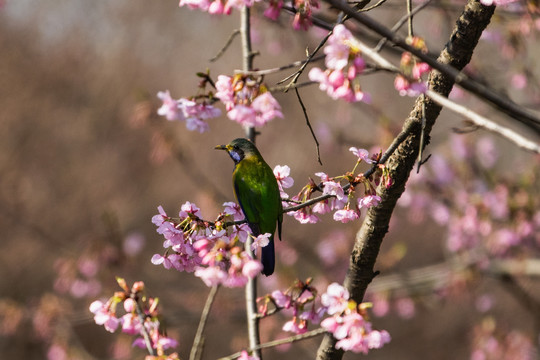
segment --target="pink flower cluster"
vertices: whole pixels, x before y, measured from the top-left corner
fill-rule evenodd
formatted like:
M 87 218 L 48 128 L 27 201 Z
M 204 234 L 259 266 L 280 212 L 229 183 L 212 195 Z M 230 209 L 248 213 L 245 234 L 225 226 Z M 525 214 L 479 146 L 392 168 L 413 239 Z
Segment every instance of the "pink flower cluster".
M 321 307 L 316 307 L 315 302 L 317 291 L 311 284 L 311 278 L 304 282 L 297 280 L 296 283 L 284 292 L 276 290 L 266 297 L 259 299 L 259 301 L 263 300 L 263 304 L 261 305 L 259 310 L 262 315 L 266 315 L 268 311 L 268 306 L 271 302 L 276 309 L 292 312 L 292 319 L 286 322 L 282 329 L 285 331 L 301 334 L 306 332 L 309 322 L 318 324 L 325 312 L 325 308 Z M 309 309 L 306 308 L 311 305 Z
M 223 75 L 219 75 L 215 85 L 217 90 L 215 96 L 223 102 L 226 108 L 228 118 L 244 126 L 249 126 L 260 127 L 276 117 L 283 117 L 279 103 L 277 101 L 266 88 L 266 87 L 253 79 L 242 75 L 231 77 Z
M 135 282 L 131 288 L 128 287 L 124 279 L 118 278 L 117 281 L 124 291 L 118 292 L 105 303 L 101 301 L 97 300 L 92 303 L 89 308 L 94 315 L 94 321 L 99 325 L 103 325 L 108 332 L 115 332 L 119 327 L 123 333 L 136 336 L 139 335 L 135 340 L 133 345 L 143 348 L 147 348 L 144 338 L 143 331 L 148 335 L 152 346 L 159 354 L 163 355 L 164 350 L 177 347 L 177 341 L 164 335 L 160 331 L 159 312 L 157 306 L 159 300 L 146 296 L 142 296 L 144 289 L 144 282 Z M 122 304 L 125 314 L 118 318 L 117 309 L 119 304 Z M 168 359 L 177 359 L 177 353 L 169 355 Z M 143 316 L 138 316 L 140 312 Z
M 249 353 L 245 350 L 244 349 L 241 353 L 240 357 L 237 359 L 242 360 L 260 360 L 260 358 L 258 356 L 254 355 L 249 355 Z
M 262 264 L 250 256 L 244 249 L 244 244 L 250 232 L 246 224 L 224 225 L 227 220 L 237 221 L 244 219 L 238 204 L 230 202 L 224 204 L 225 208 L 214 223 L 202 220 L 200 209 L 194 204 L 187 202 L 181 208 L 178 219 L 173 219 L 166 214 L 162 207 L 158 207 L 159 214 L 154 216 L 152 220 L 157 227 L 157 232 L 163 235 L 165 239 L 163 246 L 167 249 L 165 255 L 155 254 L 152 258 L 152 263 L 156 265 L 163 265 L 166 269 L 174 268 L 179 271 L 194 272 L 195 276 L 200 277 L 207 286 L 215 286 L 221 284 L 228 287 L 240 287 L 245 285 L 249 278 L 254 278 L 262 269 Z M 261 246 L 266 246 L 269 242 L 269 234 L 263 234 L 254 239 L 252 249 Z
M 312 206 L 302 208 L 288 213 L 301 223 L 315 223 L 319 221 L 317 214 L 325 214 L 334 211 L 333 220 L 345 223 L 358 219 L 362 208 L 367 208 L 378 205 L 381 200 L 370 181 L 363 178 L 362 174 L 356 177 L 345 175 L 332 178 L 325 173 L 319 172 L 314 175 L 320 176 L 321 182 L 319 186 L 312 181 L 301 190 L 299 194 L 292 197 L 292 200 L 296 202 L 306 202 L 312 195 L 316 189 L 322 190 L 322 196 L 327 197 Z M 362 182 L 365 188 L 364 196 L 359 198 L 354 201 L 354 186 L 347 193 L 341 184 L 342 179 L 347 179 L 351 185 Z M 361 162 L 365 162 L 369 164 L 374 164 L 376 160 L 370 159 L 368 150 L 351 147 L 350 151 L 358 157 L 356 166 Z M 282 198 L 288 199 L 288 194 L 282 194 Z M 384 168 L 379 168 L 382 173 Z M 379 174 L 379 178 L 384 176 Z
M 343 99 L 349 102 L 355 102 L 360 101 L 367 102 L 371 101 L 369 95 L 363 92 L 360 87 L 358 79 L 363 72 L 365 67 L 365 63 L 360 53 L 356 40 L 348 29 L 344 25 L 340 24 L 334 27 L 333 33 L 328 39 L 327 43 L 324 49 L 326 55 L 325 62 L 327 69 L 324 71 L 317 67 L 312 68 L 308 75 L 310 80 L 319 83 L 319 87 L 322 91 L 326 91 L 328 95 L 334 99 Z
M 261 0 L 180 0 L 179 7 L 186 6 L 191 9 L 198 9 L 207 12 L 211 14 L 225 14 L 229 15 L 232 11 L 233 8 L 240 9 L 244 7 L 251 7 L 256 2 Z
M 489 316 L 482 319 L 480 323 L 474 327 L 471 340 L 472 348 L 470 359 L 475 360 L 508 359 L 533 360 L 536 356 L 536 352 L 535 345 L 528 335 L 521 331 L 504 329 L 504 327 L 497 324 L 494 318 Z
M 372 329 L 371 323 L 366 320 L 367 315 L 364 306 L 356 304 L 353 300 L 349 299 L 349 293 L 344 287 L 336 283 L 333 283 L 327 287 L 327 292 L 322 295 L 321 302 L 327 309 L 328 314 L 332 316 L 323 320 L 320 325 L 329 332 L 337 339 L 336 348 L 354 352 L 367 354 L 370 349 L 379 349 L 391 340 L 389 333 L 385 330 L 380 331 Z
M 268 18 L 275 21 L 277 20 L 280 14 L 282 6 L 283 6 L 283 0 L 269 0 L 268 2 L 269 6 L 264 12 L 263 14 Z
M 311 285 L 311 278 L 304 282 L 297 280 L 294 285 L 285 291 L 275 290 L 271 294 L 259 299 L 260 306 L 259 311 L 262 316 L 267 315 L 269 311 L 269 304 L 273 304 L 274 310 L 288 311 L 292 312 L 292 319 L 286 322 L 282 329 L 286 331 L 301 334 L 306 332 L 309 322 L 318 324 L 320 322 L 322 327 L 333 335 L 338 341 L 335 347 L 348 351 L 367 353 L 369 349 L 380 348 L 391 340 L 387 331 L 381 331 L 373 330 L 370 322 L 366 320 L 367 316 L 366 311 L 367 306 L 363 304 L 357 305 L 354 301 L 349 299 L 349 293 L 344 287 L 336 283 L 329 284 L 326 292 L 321 296 L 321 306 L 314 304 L 317 298 L 317 289 Z M 321 321 L 325 313 L 331 316 Z
M 221 110 L 205 102 L 197 102 L 189 99 L 183 98 L 176 100 L 172 98 L 168 90 L 164 92 L 158 92 L 157 96 L 163 101 L 162 106 L 158 109 L 157 113 L 162 116 L 165 116 L 168 121 L 185 121 L 187 130 L 194 131 L 196 130 L 202 133 L 210 129 L 206 120 L 217 117 L 221 115 Z
M 394 86 L 401 96 L 417 96 L 422 93 L 424 93 L 427 89 L 426 83 L 422 81 L 422 76 L 430 72 L 431 69 L 427 63 L 421 62 L 409 52 L 404 52 L 401 57 L 400 66 L 401 74 L 397 75 L 394 82 Z M 417 49 L 427 52 L 427 48 L 423 39 L 418 37 L 410 37 L 406 40 L 409 44 Z
M 439 225 L 446 228 L 446 247 L 452 252 L 477 261 L 477 265 L 483 267 L 490 261 L 502 258 L 514 257 L 523 259 L 540 254 L 540 200 L 538 184 L 531 183 L 529 179 L 534 178 L 540 167 L 540 163 L 531 164 L 530 171 L 501 180 L 497 172 L 498 154 L 496 146 L 491 138 L 474 138 L 474 145 L 465 143 L 461 135 L 452 136 L 452 158 L 433 155 L 427 164 L 422 177 L 412 177 L 410 191 L 400 200 L 399 204 L 408 208 L 410 220 L 417 223 L 425 221 L 428 216 Z M 463 179 L 475 179 L 468 181 L 455 181 L 457 174 Z
M 292 25 L 295 30 L 299 30 L 301 29 L 306 31 L 313 25 L 312 20 L 313 9 L 318 9 L 320 5 L 317 0 L 295 0 L 294 3 L 296 9 L 296 13 L 293 19 Z
M 99 255 L 94 257 L 86 256 L 81 256 L 76 262 L 72 259 L 64 258 L 60 258 L 55 261 L 54 268 L 57 274 L 54 284 L 54 289 L 62 294 L 68 293 L 75 298 L 90 297 L 94 297 L 100 293 L 102 286 L 97 276 L 100 268 L 103 264 L 99 262 Z

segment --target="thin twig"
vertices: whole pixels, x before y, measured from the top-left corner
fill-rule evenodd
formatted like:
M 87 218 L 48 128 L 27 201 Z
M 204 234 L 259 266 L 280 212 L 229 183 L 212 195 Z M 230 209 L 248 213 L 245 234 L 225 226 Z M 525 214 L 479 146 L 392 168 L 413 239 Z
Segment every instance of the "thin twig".
M 433 0 L 428 0 L 426 1 L 410 11 L 410 12 L 406 14 L 400 19 L 396 23 L 391 29 L 391 31 L 396 32 L 407 22 L 409 18 L 410 18 L 427 6 Z M 374 47 L 375 51 L 379 52 L 386 43 L 388 41 L 385 37 L 379 41 L 379 42 L 375 48 Z
M 284 91 L 287 89 L 293 88 L 295 89 L 300 88 L 311 85 L 315 84 L 319 84 L 317 82 L 313 81 L 305 81 L 307 82 L 297 83 L 291 86 L 287 85 L 283 85 L 275 86 L 269 88 L 269 91 L 273 92 Z
M 292 79 L 286 87 L 286 90 L 283 92 L 287 92 L 289 88 L 295 84 L 302 73 L 306 67 L 312 60 L 315 55 L 324 45 L 333 32 L 333 30 L 331 30 L 321 41 L 318 45 L 313 52 L 310 53 L 305 61 L 302 65 L 296 72 L 277 82 L 277 84 L 281 84 L 287 81 L 292 78 Z
M 315 55 L 324 45 L 327 41 L 329 37 L 333 34 L 333 26 L 327 34 L 321 41 L 315 49 L 314 51 L 309 54 L 307 59 L 305 63 L 294 73 L 278 82 L 278 84 L 281 84 L 288 80 L 292 78 L 292 79 L 287 86 L 285 92 L 286 92 L 295 84 L 302 73 L 305 69 L 308 63 L 310 63 Z M 349 18 L 349 16 L 343 16 L 343 14 L 339 14 L 339 21 L 335 25 L 341 24 Z
M 304 105 L 298 90 L 295 86 L 295 92 L 298 100 L 300 104 L 308 127 L 315 142 L 316 146 L 317 157 L 318 161 L 321 166 L 323 165 L 321 159 L 320 154 L 319 143 L 311 125 L 308 115 L 307 116 L 307 111 Z
M 388 0 L 380 0 L 380 1 L 373 5 L 367 8 L 358 10 L 358 12 L 367 12 L 376 8 L 380 6 L 386 2 Z
M 199 360 L 202 356 L 202 352 L 204 344 L 204 340 L 203 336 L 209 313 L 215 298 L 219 286 L 213 286 L 211 288 L 204 307 L 201 316 L 198 327 L 191 350 L 190 355 L 190 360 Z
M 321 60 L 325 58 L 325 55 L 321 55 L 312 58 L 311 60 L 300 60 L 289 64 L 274 68 L 261 70 L 246 71 L 244 70 L 235 70 L 234 73 L 236 74 L 240 74 L 257 76 L 261 76 L 275 73 L 295 67 L 302 65 L 310 61 L 312 62 Z
M 240 30 L 239 29 L 235 29 L 231 34 L 227 40 L 225 44 L 216 55 L 209 60 L 211 62 L 213 62 L 217 60 L 222 56 L 232 43 L 232 42 L 236 36 L 237 36 L 240 34 Z
M 323 328 L 320 328 L 301 334 L 282 339 L 277 340 L 258 345 L 257 347 L 248 349 L 248 351 L 254 351 L 266 348 L 274 347 L 285 344 L 291 343 L 302 340 L 317 336 L 325 333 L 327 331 Z M 241 352 L 238 352 L 231 355 L 217 359 L 220 360 L 232 360 L 237 358 L 241 356 Z
M 141 325 L 141 330 L 146 347 L 149 354 L 149 355 L 156 356 L 157 354 L 156 349 L 154 349 L 148 330 L 145 325 L 145 315 L 141 307 L 137 297 L 134 293 L 132 297 L 135 303 L 136 311 L 140 322 L 142 326 Z
M 414 36 L 413 27 L 413 23 L 412 4 L 412 0 L 407 0 L 407 5 L 408 31 L 408 35 L 409 37 L 413 37 Z
M 469 109 L 450 100 L 433 91 L 429 90 L 425 94 L 432 100 L 440 105 L 445 107 L 454 112 L 461 115 L 470 121 L 475 125 L 497 134 L 509 140 L 521 148 L 535 153 L 540 154 L 540 145 L 537 143 L 524 137 L 516 132 L 506 127 L 501 126 Z

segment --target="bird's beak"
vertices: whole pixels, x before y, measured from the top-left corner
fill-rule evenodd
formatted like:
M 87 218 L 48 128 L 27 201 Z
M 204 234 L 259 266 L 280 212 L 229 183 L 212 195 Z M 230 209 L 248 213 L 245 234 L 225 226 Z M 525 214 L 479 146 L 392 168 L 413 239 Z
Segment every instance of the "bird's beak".
M 214 149 L 224 150 L 228 150 L 228 149 L 227 145 L 216 145 Z

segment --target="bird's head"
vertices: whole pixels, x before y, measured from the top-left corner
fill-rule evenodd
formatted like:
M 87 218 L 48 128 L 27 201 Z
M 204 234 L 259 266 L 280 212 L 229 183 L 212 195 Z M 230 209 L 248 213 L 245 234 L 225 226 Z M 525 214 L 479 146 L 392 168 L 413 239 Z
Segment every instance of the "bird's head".
M 242 138 L 238 138 L 225 145 L 219 145 L 215 147 L 215 149 L 226 150 L 234 162 L 238 163 L 247 157 L 260 157 L 260 153 L 252 142 L 246 139 Z

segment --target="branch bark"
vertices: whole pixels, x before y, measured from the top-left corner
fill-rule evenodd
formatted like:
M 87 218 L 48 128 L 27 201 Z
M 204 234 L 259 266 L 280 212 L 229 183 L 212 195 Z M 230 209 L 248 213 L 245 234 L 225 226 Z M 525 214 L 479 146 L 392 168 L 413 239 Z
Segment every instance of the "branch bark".
M 257 277 L 248 280 L 245 289 L 246 312 L 247 320 L 249 346 L 254 349 L 260 344 L 259 323 L 259 319 L 257 316 L 257 306 L 256 302 L 257 294 Z M 253 70 L 253 63 L 254 53 L 251 45 L 250 22 L 250 11 L 249 7 L 245 6 L 241 9 L 241 26 L 240 31 L 242 42 L 242 50 L 243 70 L 248 72 Z M 255 143 L 256 132 L 254 127 L 245 127 L 245 137 Z M 251 239 L 248 237 L 245 245 L 247 253 L 251 256 L 255 257 L 251 249 Z M 254 355 L 262 359 L 260 350 L 254 350 Z
M 405 185 L 412 170 L 420 148 L 420 132 L 422 124 L 422 106 L 425 106 L 425 116 L 426 120 L 424 134 L 425 138 L 424 147 L 429 143 L 431 130 L 441 110 L 441 106 L 428 99 L 424 100 L 420 96 L 404 124 L 403 128 L 413 130 L 408 132 L 407 138 L 402 142 L 388 160 L 387 165 L 394 183 L 388 188 L 378 188 L 378 194 L 381 198 L 380 204 L 368 210 L 364 221 L 356 236 L 355 244 L 350 259 L 349 271 L 345 279 L 344 284 L 355 301 L 359 303 L 363 300 L 367 287 L 374 277 L 374 266 L 383 239 L 388 230 L 389 222 L 397 201 L 405 189 Z M 469 62 L 480 36 L 489 23 L 494 11 L 495 7 L 486 7 L 476 0 L 470 0 L 458 20 L 449 41 L 436 61 L 442 64 L 448 65 L 460 72 Z M 434 69 L 429 78 L 429 88 L 433 91 L 447 97 L 455 82 L 455 77 L 446 75 Z M 343 351 L 335 348 L 336 340 L 330 335 L 326 335 L 318 350 L 317 359 L 321 360 L 342 359 Z M 332 3 L 338 2 L 333 0 L 326 0 Z M 344 5 L 340 3 L 340 11 Z

